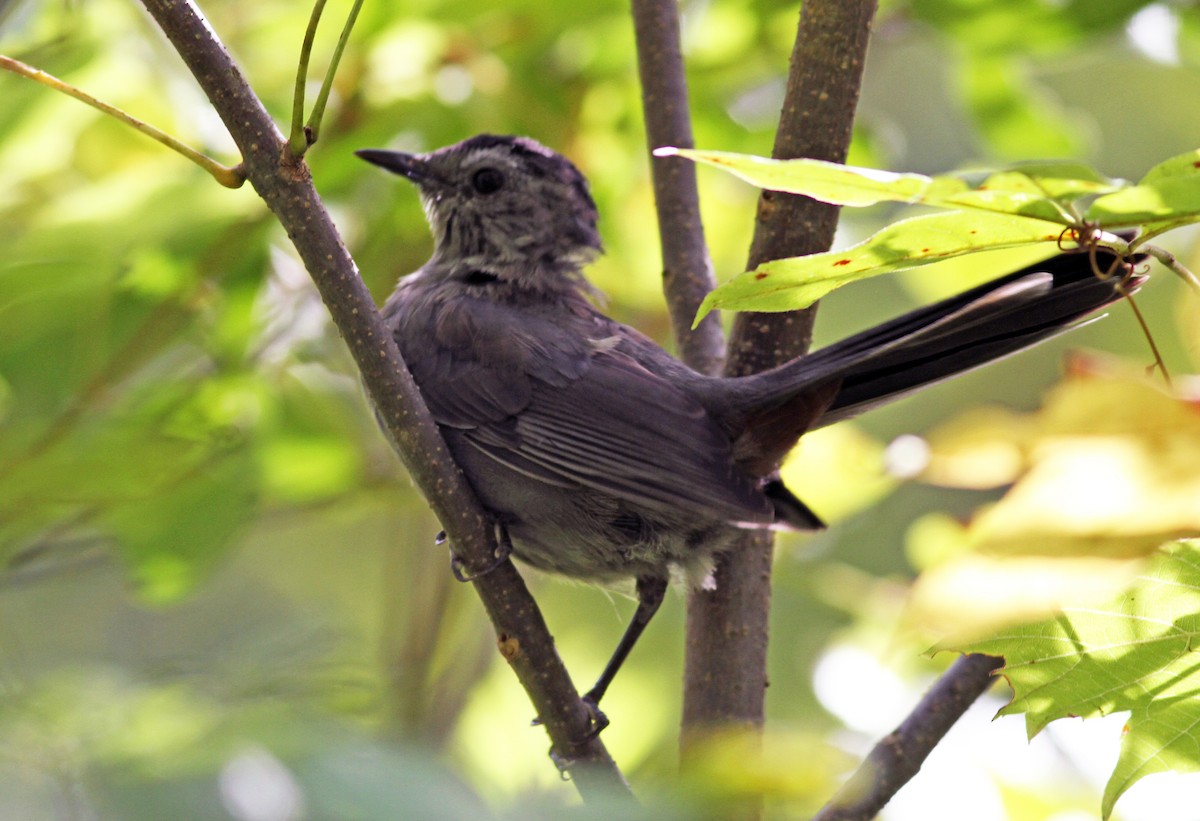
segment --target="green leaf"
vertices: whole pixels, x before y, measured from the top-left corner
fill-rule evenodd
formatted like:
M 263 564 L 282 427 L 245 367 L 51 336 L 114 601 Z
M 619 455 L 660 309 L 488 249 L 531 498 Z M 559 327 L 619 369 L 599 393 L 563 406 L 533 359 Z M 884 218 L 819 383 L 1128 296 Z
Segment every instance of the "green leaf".
M 1077 197 L 1116 191 L 1122 186 L 1081 163 L 1030 163 L 991 174 L 976 186 L 968 182 L 967 175 L 954 174 L 932 177 L 855 167 L 811 159 L 776 160 L 728 152 L 659 148 L 655 153 L 660 156 L 681 156 L 728 171 L 746 181 L 763 188 L 804 195 L 831 204 L 856 207 L 893 202 L 957 209 L 963 208 L 1042 219 L 1065 225 L 1071 223 L 1070 204 Z
M 1106 606 L 1083 610 L 1067 608 L 1056 618 L 1010 630 L 993 639 L 974 643 L 962 650 L 1005 657 L 1005 666 L 1000 672 L 1013 687 L 1014 699 L 1001 714 L 1025 713 L 1028 734 L 1034 735 L 1053 720 L 1066 717 L 1090 717 L 1128 710 L 1131 714 L 1123 736 L 1120 758 L 1106 788 L 1101 809 L 1107 819 L 1118 797 L 1145 775 L 1164 771 L 1200 771 L 1200 702 L 1193 697 L 1200 684 L 1200 662 L 1193 652 L 1200 634 L 1200 545 L 1186 541 L 1170 546 L 1154 559 L 1132 588 Z
M 1045 195 L 1055 198 L 1073 198 L 1086 195 L 1108 193 L 1124 187 L 1127 183 L 1104 176 L 1086 164 L 1067 161 L 1046 161 L 1040 162 L 1019 163 L 1000 173 L 1019 173 L 1035 183 Z M 992 186 L 995 175 L 988 180 L 988 186 Z
M 800 194 L 831 204 L 862 207 L 890 201 L 917 202 L 933 182 L 933 178 L 918 174 L 902 174 L 874 169 L 853 167 L 814 159 L 777 160 L 731 152 L 665 148 L 655 150 L 656 156 L 680 156 L 725 170 L 757 187 Z
M 1051 222 L 1007 215 L 992 215 L 976 212 L 953 211 L 917 217 L 893 223 L 862 243 L 845 250 L 771 261 L 738 276 L 711 292 L 704 301 L 698 313 L 697 322 L 715 308 L 762 311 L 783 311 L 803 308 L 842 285 L 881 274 L 916 267 L 972 252 L 1045 243 L 1059 243 L 1062 227 Z
M 925 204 L 943 207 L 961 207 L 1038 218 L 1066 225 L 1072 223 L 1071 203 L 1079 197 L 1117 191 L 1123 187 L 1121 183 L 1104 177 L 1086 165 L 1066 162 L 1025 164 L 990 174 L 981 184 L 958 192 L 948 190 L 942 195 L 925 197 Z
M 1101 197 L 1094 202 L 1087 212 L 1087 218 L 1107 227 L 1130 225 L 1151 222 L 1189 222 L 1200 216 L 1200 149 L 1173 157 L 1153 167 L 1138 184 Z
M 1152 167 L 1140 181 L 1138 185 L 1153 184 L 1163 180 L 1189 176 L 1200 176 L 1200 148 L 1170 158 Z

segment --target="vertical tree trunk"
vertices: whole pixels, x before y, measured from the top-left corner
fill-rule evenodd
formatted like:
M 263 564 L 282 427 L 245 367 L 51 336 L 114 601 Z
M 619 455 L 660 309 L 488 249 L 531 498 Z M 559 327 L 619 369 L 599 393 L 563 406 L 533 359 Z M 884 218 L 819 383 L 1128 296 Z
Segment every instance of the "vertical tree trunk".
M 764 722 L 772 541 L 768 535 L 747 533 L 738 545 L 720 558 L 715 575 L 716 589 L 694 591 L 689 602 L 683 721 L 683 755 L 685 762 L 708 730 L 727 727 L 760 728 Z M 875 0 L 805 0 L 790 67 L 786 94 L 773 154 L 777 158 L 809 157 L 841 162 L 846 159 L 870 30 L 876 6 Z M 838 215 L 837 208 L 802 197 L 771 192 L 762 192 L 748 265 L 751 269 L 763 261 L 827 250 L 831 245 Z M 726 372 L 736 376 L 765 369 L 804 353 L 810 344 L 814 309 L 787 314 L 740 314 L 735 321 Z M 761 815 L 761 808 L 747 807 L 743 817 Z

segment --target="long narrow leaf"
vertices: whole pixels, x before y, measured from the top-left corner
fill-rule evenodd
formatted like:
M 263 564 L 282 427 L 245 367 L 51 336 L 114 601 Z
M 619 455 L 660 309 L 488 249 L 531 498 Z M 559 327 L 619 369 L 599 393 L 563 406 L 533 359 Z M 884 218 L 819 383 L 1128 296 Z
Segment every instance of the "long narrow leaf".
M 1087 166 L 1076 163 L 1032 163 L 997 172 L 972 185 L 964 175 L 929 176 L 856 167 L 812 159 L 776 160 L 729 152 L 660 148 L 655 154 L 681 156 L 725 170 L 758 187 L 808 196 L 832 204 L 857 208 L 887 201 L 1024 216 L 1066 225 L 1075 221 L 1070 210 L 1074 200 L 1082 196 L 1108 193 L 1119 190 L 1123 184 L 1107 178 Z
M 917 202 L 934 182 L 933 178 L 918 174 L 902 174 L 811 159 L 777 160 L 730 152 L 659 148 L 654 153 L 659 156 L 680 156 L 725 170 L 757 187 L 802 194 L 827 203 L 851 206 L 866 206 L 888 201 Z
M 953 211 L 917 217 L 894 223 L 856 246 L 844 250 L 772 261 L 736 277 L 710 293 L 700 308 L 697 321 L 715 308 L 772 312 L 803 308 L 842 285 L 889 272 L 918 267 L 949 258 L 980 251 L 1029 245 L 1059 243 L 1063 226 L 1051 222 L 1007 215 L 990 215 L 977 212 Z

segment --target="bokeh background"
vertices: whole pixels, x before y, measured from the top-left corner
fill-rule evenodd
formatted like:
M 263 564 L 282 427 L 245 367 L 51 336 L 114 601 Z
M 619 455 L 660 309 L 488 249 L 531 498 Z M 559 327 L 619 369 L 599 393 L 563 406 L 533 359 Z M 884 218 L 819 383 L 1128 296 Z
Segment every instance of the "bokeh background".
M 281 231 L 249 188 L 228 192 L 176 155 L 74 101 L 14 75 L 0 74 L 0 818 L 25 819 L 559 818 L 581 810 L 546 758 L 547 739 L 503 662 L 472 590 L 452 580 L 437 526 L 376 428 L 345 350 Z M 923 523 L 931 513 L 964 517 L 991 495 L 898 481 L 885 473 L 886 445 L 986 402 L 1032 409 L 1059 372 L 1067 348 L 1095 347 L 1150 361 L 1131 314 L 1119 306 L 1106 321 L 867 417 L 809 437 L 787 469 L 789 482 L 835 526 L 817 537 L 780 539 L 776 572 L 767 754 L 760 762 L 733 742 L 717 751 L 690 804 L 673 792 L 681 672 L 683 595 L 674 593 L 606 699 L 606 741 L 637 790 L 688 818 L 718 812 L 710 797 L 749 787 L 767 790 L 773 815 L 797 818 L 822 803 L 853 758 L 891 728 L 950 659 L 923 655 L 935 637 L 899 626 Z M 591 270 L 613 314 L 669 345 L 628 6 L 613 0 L 399 0 L 366 3 L 342 65 L 320 140 L 307 157 L 316 183 L 378 300 L 427 257 L 431 243 L 414 191 L 354 158 L 354 148 L 430 149 L 482 131 L 529 134 L 573 158 L 592 180 L 608 255 Z M 894 0 L 882 3 L 869 56 L 851 163 L 927 173 L 1046 157 L 1081 158 L 1112 176 L 1136 179 L 1159 160 L 1195 148 L 1200 128 L 1200 15 L 1192 4 L 1125 0 Z M 883 816 L 894 819 L 1026 819 L 1092 818 L 1119 740 L 1120 720 L 1055 727 L 1027 746 L 1019 718 L 987 722 L 1006 694 L 998 688 Z M 181 63 L 138 5 L 116 0 L 0 0 L 0 52 L 42 68 L 233 163 L 232 145 Z M 774 0 L 710 0 L 681 6 L 697 145 L 768 155 L 799 7 Z M 288 122 L 297 53 L 311 7 L 301 2 L 210 0 L 202 8 L 278 121 Z M 528 573 L 569 670 L 585 685 L 599 672 L 633 605 L 622 595 Z M 884 278 L 832 295 L 819 309 L 819 344 L 999 272 L 975 263 Z M 758 192 L 716 171 L 699 170 L 706 229 L 719 277 L 742 271 Z M 1191 371 L 1196 315 L 1169 274 L 1160 271 L 1141 299 L 1169 365 Z M 1179 819 L 1181 780 L 1162 775 L 1140 784 L 1117 808 L 1127 818 Z M 897 215 L 890 207 L 846 215 L 838 242 L 851 243 Z M 330 2 L 314 58 L 314 90 L 349 2 Z M 1192 238 L 1183 231 L 1162 242 L 1187 261 Z

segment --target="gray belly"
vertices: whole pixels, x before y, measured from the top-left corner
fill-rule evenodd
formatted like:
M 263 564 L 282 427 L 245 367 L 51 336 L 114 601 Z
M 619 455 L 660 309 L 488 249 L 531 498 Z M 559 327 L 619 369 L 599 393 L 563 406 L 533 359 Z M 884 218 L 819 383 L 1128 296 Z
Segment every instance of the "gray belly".
M 611 582 L 642 575 L 669 576 L 673 568 L 691 572 L 708 564 L 713 554 L 730 545 L 737 531 L 721 520 L 679 511 L 645 506 L 579 485 L 553 484 L 524 474 L 490 458 L 469 444 L 458 431 L 444 430 L 447 442 L 484 505 L 508 531 L 516 557 L 539 569 L 594 582 Z

